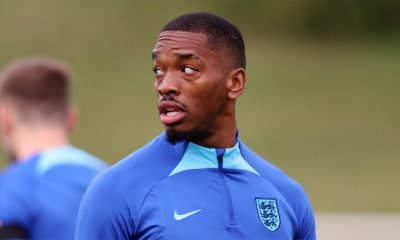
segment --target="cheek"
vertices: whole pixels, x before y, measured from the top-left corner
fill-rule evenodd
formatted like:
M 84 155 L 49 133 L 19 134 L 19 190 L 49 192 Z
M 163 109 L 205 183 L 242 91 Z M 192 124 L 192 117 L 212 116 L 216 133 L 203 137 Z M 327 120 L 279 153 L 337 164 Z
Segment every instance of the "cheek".
M 189 83 L 184 87 L 182 92 L 184 97 L 189 101 L 187 102 L 194 111 L 193 113 L 197 115 L 197 111 L 205 112 L 209 113 L 215 111 L 215 108 L 219 109 L 219 105 L 223 105 L 227 98 L 227 93 L 225 83 L 224 76 L 215 74 L 208 74 L 203 76 L 195 83 Z
M 225 104 L 223 94 L 221 91 L 215 88 L 210 87 L 210 89 L 206 91 L 198 92 L 194 96 L 193 106 L 194 108 L 194 113 L 195 115 L 204 116 L 201 118 L 206 118 L 211 117 L 212 119 L 214 115 L 218 115 L 222 111 L 221 107 Z

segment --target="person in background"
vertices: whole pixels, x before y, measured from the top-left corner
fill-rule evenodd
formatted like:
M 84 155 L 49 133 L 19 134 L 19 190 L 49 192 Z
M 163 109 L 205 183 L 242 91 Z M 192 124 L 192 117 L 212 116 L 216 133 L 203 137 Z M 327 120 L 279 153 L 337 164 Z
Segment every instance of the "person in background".
M 225 19 L 210 13 L 191 13 L 179 17 L 171 21 L 161 30 L 152 53 L 155 82 L 155 89 L 158 99 L 159 118 L 165 127 L 165 132 L 109 169 L 100 174 L 91 184 L 82 201 L 79 212 L 76 239 L 303 239 L 310 240 L 315 239 L 315 226 L 313 213 L 310 203 L 302 187 L 283 172 L 259 156 L 246 146 L 240 138 L 236 122 L 236 101 L 244 90 L 246 82 L 246 68 L 245 48 L 241 34 L 237 27 Z
M 15 60 L 0 73 L 0 129 L 5 151 L 12 162 L 0 175 L 0 239 L 73 239 L 79 205 L 88 185 L 99 172 L 106 168 L 106 164 L 88 153 L 70 145 L 69 137 L 78 120 L 78 109 L 71 103 L 70 96 L 71 81 L 69 67 L 59 60 L 43 57 L 32 57 Z

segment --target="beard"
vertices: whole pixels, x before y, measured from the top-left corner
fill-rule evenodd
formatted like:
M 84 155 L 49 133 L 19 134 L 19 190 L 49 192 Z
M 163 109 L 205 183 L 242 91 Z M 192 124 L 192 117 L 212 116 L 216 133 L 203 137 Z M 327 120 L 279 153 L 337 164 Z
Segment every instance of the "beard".
M 167 140 L 173 144 L 175 144 L 180 141 L 184 140 L 194 142 L 204 139 L 210 136 L 210 134 L 209 132 L 204 130 L 202 131 L 192 131 L 188 132 L 178 131 L 174 129 L 168 129 L 166 130 L 167 136 Z

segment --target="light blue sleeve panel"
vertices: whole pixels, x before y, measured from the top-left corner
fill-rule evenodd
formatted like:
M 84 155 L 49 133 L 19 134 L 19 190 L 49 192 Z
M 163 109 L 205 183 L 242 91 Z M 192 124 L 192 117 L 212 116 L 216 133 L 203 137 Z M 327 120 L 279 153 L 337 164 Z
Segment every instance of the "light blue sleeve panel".
M 134 232 L 133 222 L 128 221 L 130 215 L 128 206 L 124 196 L 118 189 L 111 179 L 112 177 L 108 174 L 99 174 L 90 185 L 82 200 L 77 220 L 77 225 L 75 235 L 75 239 L 80 239 L 84 240 L 89 239 L 130 239 L 130 233 Z
M 92 169 L 97 171 L 101 171 L 107 167 L 106 164 L 90 154 L 82 150 L 72 146 L 67 145 L 62 147 L 49 150 L 43 153 L 39 162 L 36 169 L 39 176 L 43 176 L 47 171 L 54 167 L 61 165 L 75 165 L 84 166 Z

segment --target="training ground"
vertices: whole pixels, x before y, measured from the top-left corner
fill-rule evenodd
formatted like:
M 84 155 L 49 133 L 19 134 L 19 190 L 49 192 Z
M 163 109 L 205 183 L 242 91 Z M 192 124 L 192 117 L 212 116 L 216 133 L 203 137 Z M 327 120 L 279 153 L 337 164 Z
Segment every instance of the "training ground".
M 317 237 L 320 240 L 376 240 L 396 240 L 400 239 L 400 213 L 316 213 Z

